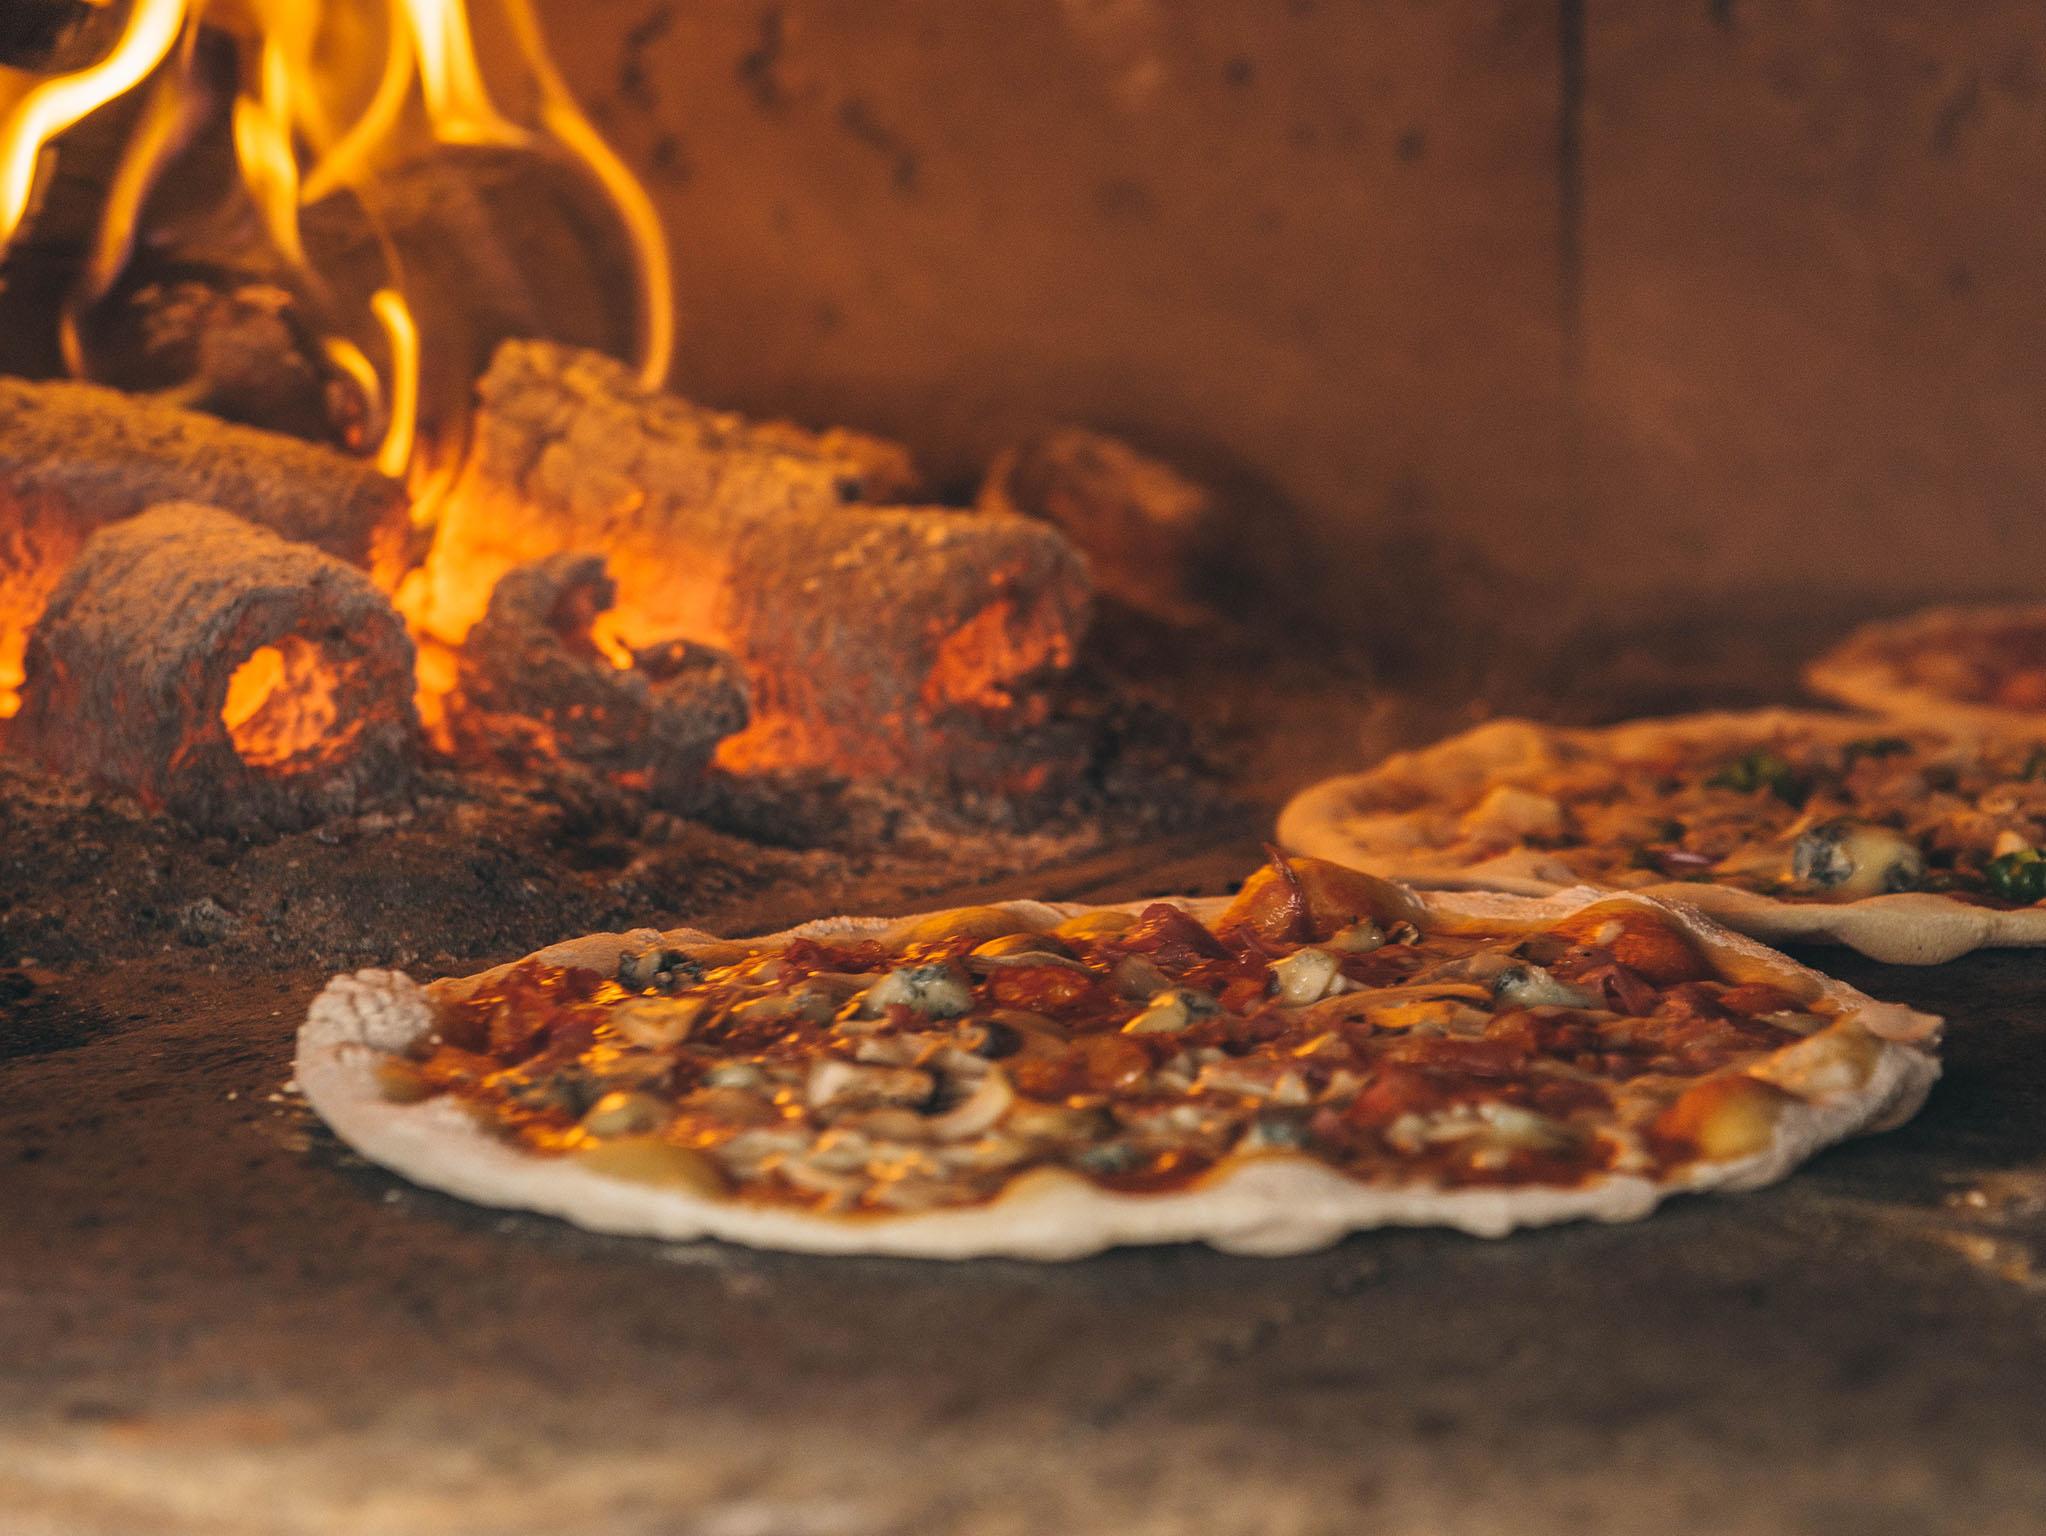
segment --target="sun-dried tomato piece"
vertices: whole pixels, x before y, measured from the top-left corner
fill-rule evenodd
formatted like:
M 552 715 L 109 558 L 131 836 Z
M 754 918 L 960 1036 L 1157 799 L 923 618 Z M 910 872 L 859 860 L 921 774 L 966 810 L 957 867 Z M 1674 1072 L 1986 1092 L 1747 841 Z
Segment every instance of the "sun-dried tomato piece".
M 1352 1123 L 1374 1127 L 1383 1126 L 1405 1114 L 1442 1108 L 1453 1101 L 1454 1095 L 1436 1078 L 1415 1068 L 1391 1062 L 1382 1062 L 1374 1068 L 1365 1085 L 1346 1108 L 1345 1115 Z
M 1145 908 L 1133 925 L 1116 936 L 1116 946 L 1126 952 L 1146 954 L 1164 969 L 1182 971 L 1202 960 L 1227 960 L 1233 957 L 1208 929 L 1177 906 L 1166 903 L 1155 903 Z
M 1750 982 L 1720 988 L 1717 1000 L 1726 1011 L 1749 1017 L 1758 1017 L 1769 1013 L 1802 1011 L 1806 1005 L 1804 1001 L 1786 989 L 1768 983 Z
M 1689 938 L 1666 919 L 1645 908 L 1601 903 L 1557 922 L 1552 931 L 1569 938 L 1584 951 L 1604 950 L 1605 957 L 1626 967 L 1657 986 L 1706 979 L 1710 969 Z
M 1046 965 L 1005 966 L 995 971 L 988 985 L 994 1000 L 1003 1007 L 1034 1012 L 1057 1018 L 1099 1010 L 1111 997 L 1101 979 L 1060 965 Z

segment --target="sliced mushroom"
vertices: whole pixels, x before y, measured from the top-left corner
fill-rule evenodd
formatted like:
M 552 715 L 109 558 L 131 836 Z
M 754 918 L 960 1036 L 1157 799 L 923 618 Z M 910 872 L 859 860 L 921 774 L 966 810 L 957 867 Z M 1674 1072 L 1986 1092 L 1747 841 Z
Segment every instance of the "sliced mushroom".
M 805 1088 L 806 1100 L 812 1108 L 867 1107 L 882 1105 L 918 1106 L 928 1101 L 935 1089 L 935 1081 L 929 1072 L 908 1068 L 858 1064 L 833 1057 L 818 1061 L 811 1069 Z
M 1131 999 L 1148 998 L 1171 987 L 1171 979 L 1147 955 L 1129 954 L 1118 960 L 1111 973 L 1111 983 L 1120 996 Z
M 1312 1095 L 1300 1073 L 1285 1063 L 1229 1059 L 1203 1067 L 1196 1083 L 1197 1090 L 1245 1095 L 1279 1105 L 1300 1106 L 1310 1103 Z
M 1528 1008 L 1542 1006 L 1577 1008 L 1603 1008 L 1605 999 L 1597 993 L 1561 982 L 1539 965 L 1510 965 L 1498 972 L 1492 983 L 1493 994 L 1500 1001 L 1515 1007 Z
M 1124 1032 L 1132 1034 L 1177 1033 L 1185 1030 L 1198 1018 L 1210 1017 L 1219 1011 L 1219 1005 L 1213 997 L 1195 988 L 1167 988 L 1156 994 L 1142 1011 L 1124 1025 Z
M 1385 931 L 1375 922 L 1365 919 L 1337 930 L 1327 941 L 1327 947 L 1345 953 L 1367 953 L 1382 947 L 1388 941 Z
M 703 1082 L 707 1087 L 720 1088 L 757 1089 L 765 1085 L 768 1079 L 760 1067 L 750 1062 L 721 1062 L 711 1067 L 704 1073 Z
M 1272 964 L 1270 968 L 1279 1000 L 1292 1006 L 1302 1006 L 1346 989 L 1347 983 L 1340 970 L 1340 963 L 1334 955 L 1319 947 L 1305 947 Z
M 735 1021 L 744 1022 L 796 1018 L 815 1024 L 829 1023 L 843 1004 L 862 984 L 864 979 L 820 973 L 788 987 L 780 987 L 732 1006 L 731 1015 Z
M 1003 935 L 978 945 L 971 951 L 971 956 L 983 959 L 1002 959 L 1025 955 L 1068 955 L 1068 950 L 1060 939 L 1049 933 L 1022 932 Z
M 610 1137 L 647 1134 L 660 1129 L 671 1117 L 670 1105 L 652 1094 L 615 1090 L 600 1097 L 581 1120 L 581 1128 L 595 1137 Z
M 1914 842 L 1892 828 L 1838 819 L 1811 828 L 1796 840 L 1792 850 L 1792 875 L 1797 881 L 1837 899 L 1847 900 L 1913 889 L 1927 872 L 1924 854 Z
M 956 963 L 942 961 L 896 968 L 868 989 L 862 1001 L 861 1012 L 870 1018 L 880 1016 L 893 1006 L 903 1006 L 926 1017 L 947 1018 L 963 1015 L 971 1009 L 973 1001 L 970 979 Z
M 658 1049 L 677 1044 L 688 1038 L 710 1008 L 707 1000 L 699 997 L 669 998 L 653 996 L 630 1000 L 618 1006 L 610 1015 L 611 1025 L 627 1039 L 638 1045 Z
M 1015 1101 L 1015 1095 L 1006 1075 L 997 1067 L 990 1066 L 970 1093 L 950 1109 L 926 1119 L 927 1132 L 937 1140 L 949 1141 L 978 1136 L 994 1127 Z

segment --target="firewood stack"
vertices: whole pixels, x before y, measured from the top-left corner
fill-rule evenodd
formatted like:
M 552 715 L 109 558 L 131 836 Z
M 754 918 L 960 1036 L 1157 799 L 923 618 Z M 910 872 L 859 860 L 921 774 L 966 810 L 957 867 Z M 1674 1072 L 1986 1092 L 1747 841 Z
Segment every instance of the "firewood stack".
M 294 828 L 368 805 L 398 789 L 422 754 L 412 690 L 437 703 L 432 744 L 455 770 L 489 767 L 574 791 L 597 786 L 682 815 L 739 802 L 710 792 L 712 763 L 784 793 L 844 779 L 959 804 L 1054 800 L 1086 782 L 1115 749 L 1098 684 L 1070 676 L 1093 602 L 1088 561 L 1053 519 L 1105 508 L 1122 516 L 1096 558 L 1126 588 L 1169 547 L 1208 512 L 1199 495 L 1158 467 L 1089 438 L 1084 453 L 1006 459 L 1003 510 L 923 506 L 908 451 L 876 437 L 748 420 L 642 387 L 620 363 L 556 342 L 502 345 L 480 389 L 467 452 L 429 530 L 416 530 L 400 485 L 336 449 L 94 385 L 0 379 L 0 713 L 9 750 L 122 791 L 202 827 L 248 832 Z M 415 680 L 409 621 L 430 651 L 427 674 Z
M 229 424 L 207 415 L 91 384 L 0 378 L 0 691 L 4 691 L 25 649 L 26 636 L 56 585 L 94 530 L 167 501 L 193 501 L 225 510 L 358 567 L 395 564 L 402 558 L 407 502 L 403 487 L 357 458 L 285 436 Z
M 23 710 L 8 726 L 7 745 L 49 768 L 122 792 L 198 827 L 229 832 L 280 831 L 367 807 L 403 787 L 417 758 L 412 645 L 396 612 L 364 574 L 315 548 L 293 543 L 214 508 L 184 503 L 162 506 L 93 534 L 60 581 L 29 640 Z

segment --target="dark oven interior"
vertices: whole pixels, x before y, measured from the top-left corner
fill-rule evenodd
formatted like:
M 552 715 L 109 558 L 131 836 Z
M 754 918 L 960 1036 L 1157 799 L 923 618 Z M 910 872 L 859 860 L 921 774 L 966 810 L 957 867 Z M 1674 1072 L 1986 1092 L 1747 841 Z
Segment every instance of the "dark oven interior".
M 1233 889 L 1301 786 L 1498 714 L 1593 725 L 1645 714 L 1802 701 L 1803 664 L 1858 623 L 1935 602 L 2032 598 L 2046 547 L 2045 291 L 2046 21 L 2030 7 L 1475 0 L 1173 6 L 1158 0 L 470 0 L 4 0 L 0 39 L 0 1530 L 33 1533 L 607 1532 L 847 1536 L 901 1532 L 2033 1531 L 2046 1491 L 2038 1445 L 2046 1195 L 2038 960 L 2022 949 L 1907 970 L 1834 949 L 1807 957 L 1864 988 L 1949 1017 L 1947 1075 L 1921 1119 L 1763 1194 L 1490 1245 L 1436 1232 L 1383 1232 L 1283 1262 L 1166 1247 L 1057 1266 L 841 1261 L 600 1237 L 420 1191 L 350 1155 L 289 1090 L 293 1028 L 327 976 L 362 965 L 458 976 L 576 933 L 647 926 L 761 934 L 821 914 Z

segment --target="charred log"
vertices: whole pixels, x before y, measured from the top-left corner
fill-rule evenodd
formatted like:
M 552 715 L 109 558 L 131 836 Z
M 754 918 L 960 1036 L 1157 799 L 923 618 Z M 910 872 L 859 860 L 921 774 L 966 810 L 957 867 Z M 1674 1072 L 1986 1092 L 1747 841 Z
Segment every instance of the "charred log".
M 60 73 L 81 69 L 103 57 L 119 33 L 122 8 L 86 0 L 10 0 L 0 11 L 0 65 L 43 73 Z
M 1166 463 L 1140 453 L 1118 439 L 1083 429 L 1065 427 L 1001 453 L 990 467 L 977 504 L 985 511 L 1019 514 L 1043 519 L 1061 528 L 1089 558 L 1095 582 L 1102 593 L 1142 613 L 1176 623 L 1197 622 L 1209 614 L 1202 595 L 1218 544 L 1219 507 L 1211 492 Z
M 323 196 L 301 212 L 301 235 L 317 289 L 280 259 L 256 218 L 195 220 L 173 239 L 139 251 L 119 284 L 85 314 L 80 335 L 87 376 L 128 390 L 175 391 L 184 404 L 269 429 L 352 448 L 366 427 L 361 393 L 332 366 L 319 337 L 334 329 L 355 337 L 382 363 L 366 312 L 370 296 L 381 287 L 400 286 L 422 334 L 432 340 L 418 358 L 419 428 L 428 441 L 460 428 L 475 384 L 500 341 L 534 334 L 621 355 L 634 346 L 636 291 L 628 248 L 609 205 L 581 167 L 535 148 L 440 146 L 384 168 L 369 183 Z
M 687 813 L 701 808 L 710 762 L 720 742 L 745 726 L 748 717 L 743 675 L 731 658 L 711 648 L 676 639 L 631 651 L 598 645 L 595 622 L 613 606 L 616 590 L 600 555 L 562 554 L 513 570 L 497 583 L 484 618 L 471 631 L 460 654 L 457 694 L 450 702 L 449 724 L 459 751 L 528 772 L 572 762 L 620 787 L 642 791 L 657 808 Z
M 403 785 L 416 758 L 417 722 L 413 707 L 412 646 L 395 611 L 363 574 L 327 555 L 209 507 L 174 503 L 93 534 L 56 589 L 28 644 L 23 708 L 8 730 L 8 744 L 47 767 L 118 790 L 202 828 L 239 832 L 291 829 L 366 806 Z
M 600 356 L 537 342 L 502 347 L 484 381 L 469 454 L 446 505 L 427 574 L 427 620 L 439 633 L 459 637 L 480 614 L 492 585 L 510 567 L 563 550 L 605 551 L 618 584 L 618 633 L 636 646 L 679 636 L 730 650 L 746 671 L 756 724 L 723 755 L 726 762 L 820 767 L 860 775 L 998 782 L 1012 773 L 1010 737 L 1043 715 L 1043 685 L 1067 668 L 1087 622 L 1090 590 L 1084 564 L 1057 530 L 1024 518 L 864 504 L 902 494 L 910 478 L 902 450 L 850 433 L 811 434 L 783 426 L 759 426 L 639 387 L 622 366 Z
M 79 337 L 95 381 L 220 418 L 359 453 L 369 441 L 372 426 L 362 388 L 332 363 L 294 294 L 283 284 L 212 266 L 146 261 L 82 319 Z
M 367 464 L 324 448 L 93 385 L 0 378 L 0 717 L 9 713 L 25 637 L 64 571 L 94 530 L 162 502 L 190 500 L 218 507 L 354 565 L 393 568 L 402 561 L 407 503 L 402 487 Z

